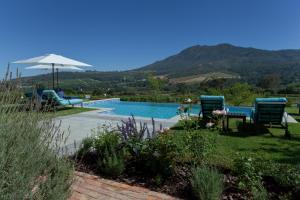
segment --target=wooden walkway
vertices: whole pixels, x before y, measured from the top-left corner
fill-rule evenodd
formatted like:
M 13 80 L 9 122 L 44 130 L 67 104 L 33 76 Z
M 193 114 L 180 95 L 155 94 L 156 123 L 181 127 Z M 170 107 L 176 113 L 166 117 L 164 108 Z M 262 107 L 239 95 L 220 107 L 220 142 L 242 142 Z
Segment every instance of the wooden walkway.
M 177 199 L 168 195 L 152 191 L 148 189 L 136 186 L 132 186 L 114 181 L 101 178 L 95 176 L 80 172 L 75 172 L 75 180 L 72 186 L 72 194 L 69 200 L 93 200 L 97 199 L 110 200 L 124 200 L 122 199 L 131 200 L 173 200 Z

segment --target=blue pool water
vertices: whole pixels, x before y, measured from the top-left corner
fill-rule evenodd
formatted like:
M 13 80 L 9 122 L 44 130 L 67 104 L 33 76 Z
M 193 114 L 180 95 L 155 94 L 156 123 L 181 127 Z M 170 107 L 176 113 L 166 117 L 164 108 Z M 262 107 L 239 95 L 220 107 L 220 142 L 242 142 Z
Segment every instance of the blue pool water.
M 114 100 L 97 101 L 90 103 L 84 103 L 84 107 L 107 108 L 113 109 L 110 111 L 103 112 L 103 114 L 122 115 L 128 116 L 131 115 L 142 117 L 149 117 L 165 119 L 169 119 L 175 116 L 177 111 L 180 104 L 174 103 L 161 103 L 143 102 L 139 102 L 121 101 L 117 99 L 112 99 Z M 242 112 L 249 116 L 251 112 L 251 108 L 247 107 L 238 107 L 228 106 L 230 112 Z M 198 114 L 200 110 L 200 105 L 193 105 L 191 113 L 194 114 Z

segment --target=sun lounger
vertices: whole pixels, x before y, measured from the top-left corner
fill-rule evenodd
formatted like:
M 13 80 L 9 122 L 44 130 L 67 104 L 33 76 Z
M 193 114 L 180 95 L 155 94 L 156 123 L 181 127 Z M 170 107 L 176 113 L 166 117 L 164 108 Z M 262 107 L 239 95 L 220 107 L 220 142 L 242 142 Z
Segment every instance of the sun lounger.
M 70 105 L 74 106 L 75 105 L 82 104 L 83 100 L 81 99 L 66 99 L 59 97 L 55 91 L 53 90 L 43 90 L 42 95 L 42 100 L 44 103 L 45 104 L 50 104 L 54 106 L 65 106 Z
M 216 110 L 220 110 L 221 111 L 225 109 L 225 100 L 224 96 L 215 96 L 201 95 L 200 98 L 201 105 L 201 109 L 199 115 L 199 117 L 202 113 L 202 118 L 204 119 L 208 119 L 212 117 L 212 112 Z
M 264 125 L 267 124 L 271 126 L 274 125 L 279 125 L 286 129 L 285 134 L 287 136 L 289 136 L 287 118 L 287 114 L 285 111 L 285 107 L 287 102 L 287 98 L 256 98 L 255 103 L 254 109 L 252 111 L 251 115 L 251 119 L 256 125 L 260 124 Z

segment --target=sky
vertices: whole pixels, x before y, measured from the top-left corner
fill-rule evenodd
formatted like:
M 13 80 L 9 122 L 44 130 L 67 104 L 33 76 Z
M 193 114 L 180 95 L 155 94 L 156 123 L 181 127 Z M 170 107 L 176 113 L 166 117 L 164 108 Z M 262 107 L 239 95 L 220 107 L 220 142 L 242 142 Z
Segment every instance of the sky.
M 230 43 L 237 46 L 252 47 L 272 50 L 283 49 L 300 49 L 300 0 L 177 0 L 0 0 L 0 77 L 3 77 L 8 62 L 53 53 L 58 54 L 93 65 L 93 70 L 105 71 L 124 70 L 141 67 L 179 52 L 185 48 L 195 45 L 213 45 L 221 43 Z M 23 76 L 33 75 L 42 72 L 35 70 L 24 70 L 24 66 L 13 64 L 11 66 L 13 72 L 19 67 Z

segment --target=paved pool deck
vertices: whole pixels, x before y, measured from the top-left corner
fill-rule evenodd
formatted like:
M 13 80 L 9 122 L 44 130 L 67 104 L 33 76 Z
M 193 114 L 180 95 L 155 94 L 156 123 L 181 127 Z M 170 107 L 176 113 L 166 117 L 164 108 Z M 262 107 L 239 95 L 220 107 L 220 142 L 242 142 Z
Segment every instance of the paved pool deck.
M 122 120 L 127 120 L 129 116 L 124 116 L 104 114 L 100 114 L 108 109 L 98 109 L 96 110 L 90 111 L 56 118 L 56 123 L 60 125 L 61 130 L 65 132 L 68 136 L 65 146 L 67 147 L 66 151 L 71 151 L 68 153 L 72 153 L 74 149 L 77 149 L 81 141 L 85 138 L 92 135 L 98 129 L 106 125 L 110 129 L 116 129 L 118 124 L 121 126 Z M 160 125 L 163 129 L 168 128 L 175 125 L 179 121 L 179 116 L 169 119 L 154 119 L 155 123 L 155 128 L 156 130 L 160 129 Z M 139 127 L 140 122 L 147 123 L 150 131 L 152 131 L 152 122 L 150 118 L 135 117 L 136 121 Z

